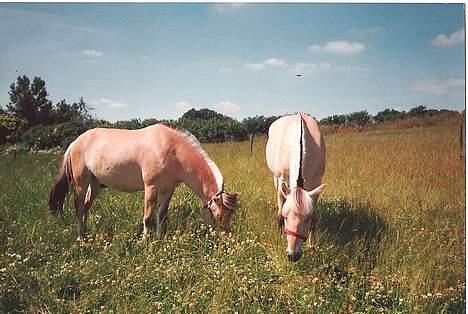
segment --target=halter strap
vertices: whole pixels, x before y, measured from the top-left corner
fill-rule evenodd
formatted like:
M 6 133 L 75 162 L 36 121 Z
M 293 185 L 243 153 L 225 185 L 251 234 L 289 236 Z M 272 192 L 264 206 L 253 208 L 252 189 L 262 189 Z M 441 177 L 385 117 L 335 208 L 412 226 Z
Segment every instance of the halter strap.
M 285 222 L 288 219 L 284 216 L 282 216 L 283 219 L 281 223 L 282 225 L 282 230 L 284 234 L 289 235 L 296 237 L 305 241 L 307 239 L 308 235 L 303 235 L 295 232 L 287 228 Z
M 305 236 L 297 233 L 291 230 L 286 228 L 286 226 L 283 227 L 283 232 L 288 235 L 290 235 L 296 237 L 305 241 L 306 240 L 308 236 Z

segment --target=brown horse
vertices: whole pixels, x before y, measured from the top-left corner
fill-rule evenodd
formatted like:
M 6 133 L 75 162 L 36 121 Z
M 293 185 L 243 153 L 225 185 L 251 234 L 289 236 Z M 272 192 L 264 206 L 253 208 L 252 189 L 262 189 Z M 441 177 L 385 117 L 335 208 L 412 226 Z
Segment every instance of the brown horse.
M 89 210 L 93 202 L 104 186 L 120 191 L 131 192 L 144 190 L 145 194 L 143 224 L 143 238 L 148 237 L 148 227 L 153 215 L 153 209 L 159 204 L 157 211 L 157 232 L 159 236 L 167 230 L 168 205 L 175 189 L 180 183 L 184 183 L 200 197 L 204 205 L 203 209 L 208 212 L 208 223 L 227 228 L 237 202 L 237 194 L 224 193 L 223 178 L 217 166 L 208 156 L 197 139 L 187 131 L 158 124 L 137 130 L 128 130 L 96 128 L 83 133 L 67 148 L 61 167 L 50 193 L 49 206 L 53 212 L 62 211 L 65 198 L 69 190 L 69 183 L 73 184 L 76 214 L 79 222 L 79 240 L 83 239 L 86 229 L 86 222 Z
M 310 241 L 314 244 L 318 218 L 314 211 L 319 197 L 326 185 L 321 183 L 325 168 L 325 143 L 315 119 L 308 115 L 301 113 L 280 118 L 271 124 L 266 149 L 266 157 L 268 166 L 273 174 L 275 187 L 277 191 L 278 209 L 277 218 L 281 228 L 286 235 L 288 243 L 286 253 L 289 260 L 296 262 L 301 256 L 303 243 L 311 233 Z

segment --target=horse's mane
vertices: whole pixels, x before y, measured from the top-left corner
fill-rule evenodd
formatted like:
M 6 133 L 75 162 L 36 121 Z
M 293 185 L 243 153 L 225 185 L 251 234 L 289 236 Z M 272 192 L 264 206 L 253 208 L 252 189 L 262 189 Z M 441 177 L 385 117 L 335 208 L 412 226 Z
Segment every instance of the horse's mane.
M 313 202 L 312 198 L 308 195 L 307 191 L 302 188 L 298 187 L 296 188 L 295 188 L 291 191 L 291 195 L 295 206 L 292 207 L 292 210 L 296 213 L 301 215 L 306 216 L 311 214 L 313 210 Z
M 180 127 L 169 124 L 163 124 L 176 132 L 184 138 L 201 156 L 205 161 L 210 169 L 215 179 L 219 191 L 221 191 L 223 187 L 223 177 L 219 169 L 216 164 L 212 161 L 206 152 L 201 145 L 199 141 L 193 134 L 186 130 Z
M 233 194 L 223 193 L 222 196 L 224 206 L 230 210 L 235 210 L 237 205 L 237 199 L 238 195 L 237 194 Z
M 288 116 L 295 116 L 299 115 L 299 120 L 298 129 L 294 128 L 294 138 L 290 140 L 297 144 L 298 146 L 293 145 L 294 149 L 293 147 L 292 155 L 289 162 L 290 172 L 289 177 L 290 175 L 289 183 L 291 188 L 294 187 L 303 187 L 304 181 L 303 173 L 305 157 L 309 154 L 308 145 L 306 145 L 307 140 L 306 133 L 308 133 L 307 128 L 305 125 L 305 122 L 301 116 L 302 115 L 308 116 L 308 114 L 296 113 Z
M 310 115 L 302 113 L 298 113 L 300 118 L 299 149 L 299 153 L 297 156 L 298 161 L 293 159 L 293 165 L 298 164 L 297 176 L 297 180 L 295 182 L 291 182 L 291 184 L 296 183 L 296 187 L 292 189 L 291 193 L 294 204 L 293 211 L 301 215 L 307 215 L 312 214 L 314 203 L 312 199 L 304 188 L 303 186 L 304 182 L 303 174 L 304 162 L 305 157 L 307 154 L 306 136 L 307 129 L 304 124 L 306 123 L 301 115 L 310 116 Z

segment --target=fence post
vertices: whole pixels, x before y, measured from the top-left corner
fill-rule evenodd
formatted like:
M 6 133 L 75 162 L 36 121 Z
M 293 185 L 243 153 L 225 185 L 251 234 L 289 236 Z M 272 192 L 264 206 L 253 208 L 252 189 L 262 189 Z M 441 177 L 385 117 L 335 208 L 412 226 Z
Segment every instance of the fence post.
M 250 135 L 250 156 L 252 156 L 253 152 L 253 147 L 254 135 L 252 132 Z

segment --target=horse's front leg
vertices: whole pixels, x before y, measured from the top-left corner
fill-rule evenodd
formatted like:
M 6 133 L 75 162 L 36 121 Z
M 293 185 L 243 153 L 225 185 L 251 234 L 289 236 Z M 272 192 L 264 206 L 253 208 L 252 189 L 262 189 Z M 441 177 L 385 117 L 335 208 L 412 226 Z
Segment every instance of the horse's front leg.
M 312 254 L 315 253 L 316 249 L 316 239 L 317 233 L 319 226 L 319 217 L 317 212 L 315 211 L 312 215 L 311 220 L 310 231 L 310 235 L 308 239 L 308 245 L 311 249 L 312 250 Z M 318 197 L 313 198 L 313 208 L 316 210 L 318 201 Z
M 315 214 L 313 214 L 312 220 L 311 222 L 310 235 L 308 239 L 308 246 L 311 248 L 312 254 L 316 252 L 316 239 L 319 222 L 319 219 L 317 215 Z
M 145 202 L 144 206 L 143 229 L 143 240 L 146 240 L 149 234 L 149 228 L 152 218 L 153 214 L 153 210 L 156 206 L 158 199 L 158 193 L 157 188 L 153 185 L 145 185 Z
M 282 213 L 282 209 L 286 200 L 283 193 L 281 189 L 282 189 L 281 180 L 278 178 L 274 177 L 275 182 L 275 186 L 277 193 L 277 199 L 278 209 L 276 217 L 277 220 L 280 228 L 281 228 L 283 223 L 282 222 L 284 218 L 283 219 Z
M 166 232 L 167 231 L 168 219 L 168 209 L 170 201 L 175 189 L 175 187 L 170 187 L 172 188 L 167 188 L 161 191 L 158 196 L 159 200 L 159 206 L 157 212 L 157 233 L 158 237 L 162 237 Z
M 278 223 L 282 216 L 281 212 L 285 201 L 285 199 L 281 191 L 280 179 L 278 177 L 274 176 L 273 175 L 274 185 L 277 192 L 277 197 L 278 209 L 276 217 Z

